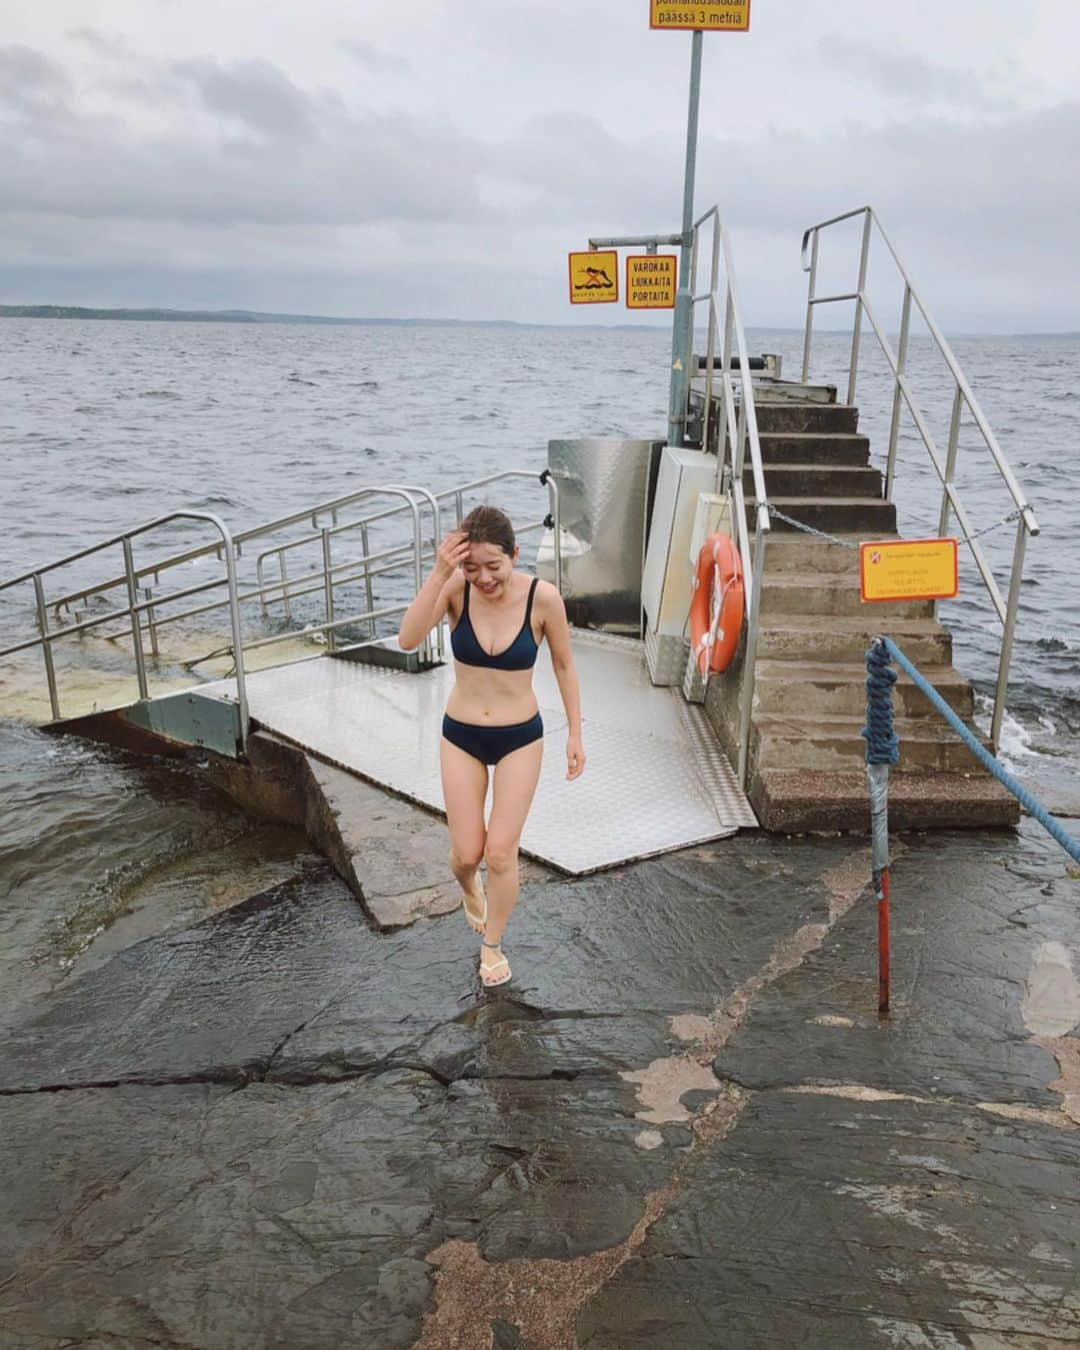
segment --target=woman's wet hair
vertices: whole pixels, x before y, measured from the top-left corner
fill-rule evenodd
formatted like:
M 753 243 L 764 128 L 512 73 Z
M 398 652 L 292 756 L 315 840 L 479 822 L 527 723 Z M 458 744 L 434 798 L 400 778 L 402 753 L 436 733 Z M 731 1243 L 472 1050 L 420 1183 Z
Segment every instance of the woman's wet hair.
M 486 505 L 475 507 L 461 522 L 459 529 L 466 533 L 471 543 L 487 543 L 501 548 L 506 555 L 512 558 L 516 547 L 514 530 L 510 518 L 498 508 Z

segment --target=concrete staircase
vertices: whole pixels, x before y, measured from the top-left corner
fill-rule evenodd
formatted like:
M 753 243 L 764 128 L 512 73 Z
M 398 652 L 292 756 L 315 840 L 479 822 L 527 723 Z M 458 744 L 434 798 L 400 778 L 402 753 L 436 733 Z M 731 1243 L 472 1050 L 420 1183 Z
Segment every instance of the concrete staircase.
M 762 826 L 777 831 L 867 830 L 869 822 L 865 768 L 865 743 L 859 734 L 865 720 L 865 651 L 874 635 L 891 636 L 966 722 L 972 726 L 973 692 L 969 681 L 953 668 L 951 634 L 935 619 L 932 601 L 866 605 L 860 600 L 858 551 L 799 531 L 774 516 L 763 586 L 747 790 Z M 757 414 L 770 506 L 851 543 L 897 535 L 896 506 L 883 499 L 882 473 L 869 465 L 869 440 L 858 433 L 858 409 L 835 403 L 786 399 L 758 401 Z M 987 772 L 905 676 L 893 694 L 902 757 L 890 780 L 890 823 L 893 828 L 1012 825 L 1019 819 L 1019 805 Z M 732 670 L 710 681 L 705 707 L 730 756 L 736 755 L 741 654 Z M 749 502 L 754 490 L 749 472 L 744 484 Z

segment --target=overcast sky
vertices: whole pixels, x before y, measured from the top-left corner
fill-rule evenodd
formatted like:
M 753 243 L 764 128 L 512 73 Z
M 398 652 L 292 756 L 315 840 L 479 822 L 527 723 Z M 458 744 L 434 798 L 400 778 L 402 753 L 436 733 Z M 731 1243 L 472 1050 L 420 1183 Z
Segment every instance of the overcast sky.
M 593 234 L 671 231 L 679 228 L 690 34 L 649 31 L 647 0 L 4 0 L 0 63 L 0 299 L 10 302 L 227 307 L 375 316 L 627 321 L 625 309 L 568 306 L 565 254 Z M 806 293 L 798 247 L 804 226 L 867 201 L 876 206 L 938 318 L 953 331 L 1080 330 L 1079 0 L 754 0 L 750 34 L 706 34 L 697 207 L 719 202 L 732 235 L 747 323 L 798 326 Z

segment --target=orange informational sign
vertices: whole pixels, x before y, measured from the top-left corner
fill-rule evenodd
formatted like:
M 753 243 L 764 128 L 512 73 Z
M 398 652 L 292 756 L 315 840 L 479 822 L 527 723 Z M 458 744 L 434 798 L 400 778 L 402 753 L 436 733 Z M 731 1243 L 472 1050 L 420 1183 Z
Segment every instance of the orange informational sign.
M 574 252 L 569 254 L 570 299 L 573 304 L 618 303 L 618 254 L 614 251 L 598 251 Z
M 958 592 L 958 563 L 957 542 L 955 538 L 866 542 L 860 544 L 861 598 L 866 602 L 953 598 Z
M 654 29 L 697 30 L 709 32 L 744 32 L 750 29 L 750 0 L 694 0 L 693 4 L 684 0 L 651 0 L 650 27 Z
M 674 307 L 676 295 L 676 254 L 647 254 L 643 255 L 628 255 L 626 259 L 626 304 L 628 309 L 661 309 Z

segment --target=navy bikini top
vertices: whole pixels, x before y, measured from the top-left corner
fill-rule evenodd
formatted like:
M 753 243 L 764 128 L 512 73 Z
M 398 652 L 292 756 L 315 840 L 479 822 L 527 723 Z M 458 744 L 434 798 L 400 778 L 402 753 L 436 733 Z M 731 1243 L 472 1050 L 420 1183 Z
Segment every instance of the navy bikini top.
M 530 626 L 533 601 L 538 579 L 534 578 L 530 586 L 523 624 L 511 645 L 496 655 L 488 654 L 480 644 L 474 632 L 469 613 L 470 582 L 465 583 L 462 614 L 451 633 L 451 645 L 455 659 L 463 664 L 510 671 L 531 669 L 535 664 L 539 648 Z

